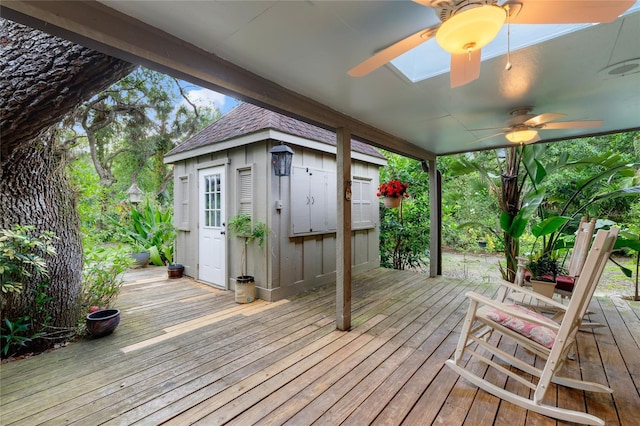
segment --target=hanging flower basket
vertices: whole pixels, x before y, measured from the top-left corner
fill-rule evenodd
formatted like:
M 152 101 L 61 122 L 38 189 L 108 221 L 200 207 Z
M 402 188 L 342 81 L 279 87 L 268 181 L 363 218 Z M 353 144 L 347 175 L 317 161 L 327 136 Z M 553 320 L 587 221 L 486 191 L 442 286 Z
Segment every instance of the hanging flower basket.
M 390 181 L 386 183 L 382 183 L 378 188 L 377 197 L 383 197 L 383 202 L 385 207 L 390 208 L 395 208 L 399 207 L 403 198 L 407 198 L 410 196 L 407 192 L 409 185 L 400 181 L 396 179 Z
M 402 200 L 402 198 L 400 197 L 384 197 L 383 200 L 384 206 L 387 208 L 395 208 L 399 207 Z

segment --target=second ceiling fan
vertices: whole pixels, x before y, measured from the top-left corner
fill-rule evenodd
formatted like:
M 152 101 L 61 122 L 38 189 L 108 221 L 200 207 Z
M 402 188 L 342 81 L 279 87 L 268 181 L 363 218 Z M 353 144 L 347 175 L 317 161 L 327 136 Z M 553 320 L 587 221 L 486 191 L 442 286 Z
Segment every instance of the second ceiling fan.
M 501 4 L 496 0 L 412 0 L 422 5 L 436 9 L 442 23 L 421 30 L 378 52 L 368 59 L 348 71 L 349 75 L 356 77 L 364 76 L 406 52 L 435 37 L 439 45 L 451 54 L 450 73 L 451 87 L 462 86 L 478 78 L 480 73 L 481 49 L 495 38 L 506 21 L 515 24 L 563 24 L 611 22 L 632 6 L 636 0 L 530 0 L 508 1 Z
M 596 128 L 603 124 L 603 120 L 555 121 L 566 116 L 566 114 L 550 112 L 539 114 L 531 114 L 533 107 L 521 107 L 510 112 L 512 118 L 507 121 L 506 127 L 500 128 L 470 129 L 470 131 L 500 130 L 499 132 L 477 139 L 476 142 L 495 137 L 503 134 L 509 142 L 523 144 L 533 143 L 541 140 L 539 133 L 540 130 L 576 129 L 591 128 Z

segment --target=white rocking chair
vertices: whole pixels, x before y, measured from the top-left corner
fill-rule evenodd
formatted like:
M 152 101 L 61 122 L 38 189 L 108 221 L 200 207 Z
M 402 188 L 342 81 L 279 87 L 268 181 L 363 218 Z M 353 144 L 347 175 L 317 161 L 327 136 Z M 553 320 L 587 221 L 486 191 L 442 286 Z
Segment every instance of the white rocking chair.
M 492 395 L 537 413 L 565 421 L 594 425 L 605 425 L 600 418 L 583 412 L 542 404 L 543 399 L 551 381 L 552 383 L 586 391 L 612 393 L 611 389 L 604 385 L 561 376 L 561 368 L 567 360 L 583 318 L 618 234 L 618 229 L 599 230 L 589 253 L 568 305 L 564 305 L 532 291 L 507 283 L 498 294 L 500 300 L 493 300 L 473 292 L 466 293 L 470 303 L 454 357 L 445 363 L 461 376 Z M 465 368 L 464 355 L 468 355 L 534 390 L 530 398 L 523 397 L 494 384 L 473 372 L 471 360 Z M 520 291 L 566 311 L 560 324 L 520 305 L 502 303 L 507 290 Z M 538 368 L 498 348 L 490 337 L 495 331 L 507 338 L 515 340 L 518 344 L 546 360 L 543 368 Z M 503 361 L 507 366 L 481 352 L 481 348 Z M 514 366 L 524 374 L 508 367 Z

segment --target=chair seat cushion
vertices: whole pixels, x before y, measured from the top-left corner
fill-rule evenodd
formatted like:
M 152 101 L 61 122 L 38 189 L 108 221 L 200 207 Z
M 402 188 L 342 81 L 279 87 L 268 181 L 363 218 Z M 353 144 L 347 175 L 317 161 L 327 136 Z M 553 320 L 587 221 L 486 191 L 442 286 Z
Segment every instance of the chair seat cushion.
M 569 292 L 572 292 L 575 284 L 575 279 L 571 277 L 562 275 L 558 275 L 556 278 L 556 288 L 562 290 Z
M 493 308 L 487 310 L 484 314 L 487 318 L 512 330 L 523 336 L 528 338 L 550 349 L 553 347 L 557 334 L 554 330 L 539 324 L 527 321 L 521 318 L 515 317 L 505 312 L 498 309 Z M 555 324 L 552 320 L 536 312 L 530 310 L 522 306 L 514 304 L 506 305 L 513 309 L 527 314 L 551 325 Z

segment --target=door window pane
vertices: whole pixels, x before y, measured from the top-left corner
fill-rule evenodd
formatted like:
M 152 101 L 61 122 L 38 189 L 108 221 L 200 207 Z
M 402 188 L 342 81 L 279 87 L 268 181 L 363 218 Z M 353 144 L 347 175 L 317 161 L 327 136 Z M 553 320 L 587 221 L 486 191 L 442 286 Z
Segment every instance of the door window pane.
M 220 173 L 203 177 L 205 181 L 204 202 L 204 218 L 205 220 L 204 227 L 221 227 L 221 178 Z

